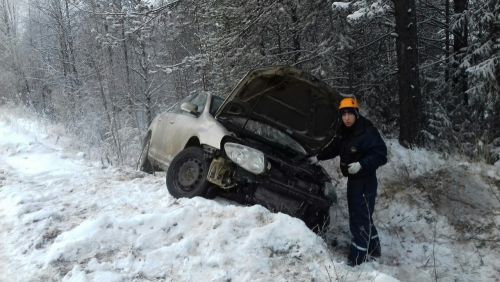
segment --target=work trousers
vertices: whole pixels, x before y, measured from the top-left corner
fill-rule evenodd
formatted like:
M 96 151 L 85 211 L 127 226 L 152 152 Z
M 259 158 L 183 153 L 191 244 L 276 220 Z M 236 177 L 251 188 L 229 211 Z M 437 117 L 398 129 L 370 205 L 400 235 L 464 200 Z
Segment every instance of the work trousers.
M 374 174 L 358 178 L 349 177 L 347 185 L 347 193 L 349 217 L 349 222 L 352 238 L 349 257 L 355 264 L 359 264 L 365 261 L 367 253 L 373 251 L 374 248 L 378 248 L 378 252 L 380 253 L 380 244 L 376 227 L 375 226 L 372 217 L 374 211 L 375 201 L 377 193 L 377 187 L 378 185 L 376 175 Z

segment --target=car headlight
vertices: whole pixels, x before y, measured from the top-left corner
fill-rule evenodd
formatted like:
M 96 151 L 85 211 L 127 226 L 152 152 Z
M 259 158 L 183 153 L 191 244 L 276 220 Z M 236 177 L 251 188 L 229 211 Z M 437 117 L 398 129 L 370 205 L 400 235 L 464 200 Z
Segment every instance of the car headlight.
M 262 174 L 265 170 L 265 158 L 263 152 L 253 148 L 239 144 L 235 143 L 225 143 L 224 148 L 227 155 L 232 161 L 246 170 L 252 173 L 257 174 Z

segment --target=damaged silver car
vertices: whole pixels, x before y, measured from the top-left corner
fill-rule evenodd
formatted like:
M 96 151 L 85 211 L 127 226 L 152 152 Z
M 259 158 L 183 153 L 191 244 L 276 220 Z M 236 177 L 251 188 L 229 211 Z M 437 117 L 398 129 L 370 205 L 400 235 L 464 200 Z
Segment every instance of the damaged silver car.
M 139 170 L 151 173 L 157 170 L 165 170 L 167 188 L 173 197 L 207 197 L 222 196 L 246 204 L 260 204 L 275 212 L 283 212 L 301 219 L 313 230 L 319 231 L 329 225 L 329 208 L 336 199 L 331 179 L 321 166 L 307 161 L 325 147 L 333 137 L 339 120 L 335 109 L 341 97 L 324 83 L 309 74 L 294 68 L 281 66 L 258 69 L 250 72 L 241 80 L 226 99 L 206 93 L 200 93 L 187 97 L 171 109 L 157 116 L 149 127 L 139 162 Z

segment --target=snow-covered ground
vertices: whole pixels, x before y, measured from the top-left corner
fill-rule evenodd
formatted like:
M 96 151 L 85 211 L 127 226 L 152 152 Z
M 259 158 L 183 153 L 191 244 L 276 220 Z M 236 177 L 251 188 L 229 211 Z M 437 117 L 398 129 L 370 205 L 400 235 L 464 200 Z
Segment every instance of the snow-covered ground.
M 345 179 L 338 179 L 339 205 L 331 208 L 331 230 L 321 237 L 312 232 L 299 220 L 283 214 L 271 213 L 261 206 L 245 207 L 222 199 L 208 200 L 200 198 L 176 200 L 167 193 L 163 174 L 147 175 L 128 168 L 106 167 L 76 149 L 79 141 L 68 137 L 62 127 L 35 120 L 34 116 L 18 109 L 0 108 L 0 281 L 395 281 L 498 281 L 500 274 L 499 236 L 500 214 L 500 167 L 447 158 L 422 150 L 405 150 L 390 141 L 390 163 L 380 169 L 379 195 L 375 216 L 382 242 L 382 259 L 353 268 L 346 266 L 345 261 L 349 237 L 345 196 Z M 324 162 L 334 176 L 338 175 L 334 162 Z

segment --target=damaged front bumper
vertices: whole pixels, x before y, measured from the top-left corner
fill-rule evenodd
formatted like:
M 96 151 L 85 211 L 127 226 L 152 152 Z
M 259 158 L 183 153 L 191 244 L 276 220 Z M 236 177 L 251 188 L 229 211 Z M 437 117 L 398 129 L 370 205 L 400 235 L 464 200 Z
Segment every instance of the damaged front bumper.
M 322 182 L 316 183 L 303 180 L 290 172 L 286 174 L 274 168 L 269 163 L 267 173 L 258 175 L 253 174 L 238 166 L 231 161 L 223 157 L 214 158 L 211 163 L 207 177 L 208 181 L 222 189 L 226 193 L 230 193 L 232 189 L 243 195 L 246 203 L 253 204 L 261 204 L 267 207 L 272 206 L 274 210 L 283 211 L 289 213 L 294 213 L 301 206 L 311 206 L 321 210 L 328 210 L 332 203 L 336 202 L 336 197 L 333 186 L 329 178 L 322 176 Z M 288 202 L 287 206 L 281 206 L 281 202 Z

